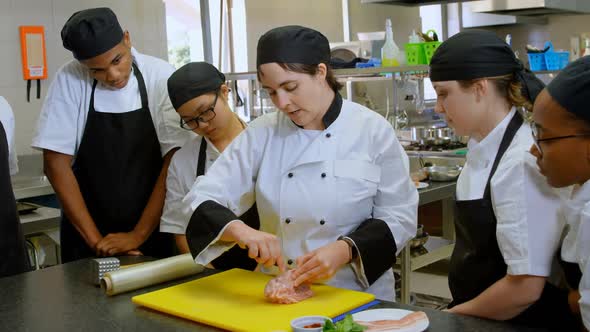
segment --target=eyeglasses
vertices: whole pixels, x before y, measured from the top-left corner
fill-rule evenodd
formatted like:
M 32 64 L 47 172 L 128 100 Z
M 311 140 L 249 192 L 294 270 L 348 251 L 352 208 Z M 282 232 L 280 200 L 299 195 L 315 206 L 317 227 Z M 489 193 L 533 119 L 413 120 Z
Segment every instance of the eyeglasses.
M 214 110 L 215 108 L 218 96 L 218 91 L 216 91 L 214 102 L 212 104 L 208 109 L 202 112 L 197 116 L 193 118 L 186 121 L 182 119 L 180 121 L 180 127 L 187 130 L 193 130 L 199 128 L 199 123 L 205 123 L 209 122 L 215 118 L 216 114 Z
M 552 141 L 556 140 L 563 139 L 578 137 L 585 137 L 590 136 L 590 133 L 575 134 L 553 137 L 543 138 L 539 138 L 539 134 L 540 130 L 539 126 L 535 123 L 531 123 L 532 136 L 533 136 L 535 146 L 540 153 L 542 153 L 542 148 L 541 150 L 540 142 L 547 141 Z

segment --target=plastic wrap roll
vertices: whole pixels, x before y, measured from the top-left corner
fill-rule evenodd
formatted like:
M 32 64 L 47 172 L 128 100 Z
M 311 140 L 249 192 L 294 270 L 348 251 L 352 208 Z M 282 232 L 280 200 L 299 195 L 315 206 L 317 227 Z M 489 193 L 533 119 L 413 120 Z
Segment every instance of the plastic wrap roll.
M 106 273 L 101 280 L 101 286 L 109 296 L 145 287 L 199 273 L 203 270 L 203 266 L 195 264 L 190 253 L 175 256 L 155 261 L 140 264 L 127 268 L 123 268 L 119 270 Z

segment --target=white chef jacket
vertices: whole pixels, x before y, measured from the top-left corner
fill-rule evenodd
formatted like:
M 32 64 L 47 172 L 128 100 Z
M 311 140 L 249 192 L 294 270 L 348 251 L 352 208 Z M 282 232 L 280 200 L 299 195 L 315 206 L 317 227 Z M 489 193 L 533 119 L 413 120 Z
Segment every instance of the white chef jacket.
M 588 263 L 590 256 L 590 182 L 586 182 L 581 186 L 575 186 L 569 198 L 563 201 L 561 210 L 566 222 L 565 236 L 563 240 L 561 252 L 562 259 L 567 262 L 579 264 L 582 276 L 579 286 L 579 290 L 581 297 L 580 302 L 580 307 L 584 325 L 588 330 L 590 327 L 590 267 Z
M 187 141 L 182 148 L 175 153 L 171 161 L 168 171 L 166 183 L 166 196 L 160 226 L 160 231 L 163 232 L 177 234 L 185 234 L 191 215 L 187 215 L 183 213 L 182 204 L 182 200 L 190 190 L 195 181 L 198 163 L 201 140 L 205 139 L 207 143 L 205 165 L 205 172 L 210 168 L 214 161 L 218 158 L 220 154 L 216 147 L 207 139 L 201 136 L 195 136 Z
M 407 156 L 397 139 L 392 127 L 383 117 L 363 106 L 344 100 L 338 118 L 324 131 L 305 130 L 298 127 L 282 112 L 271 113 L 257 119 L 226 149 L 205 176 L 199 177 L 183 201 L 190 215 L 205 201 L 212 200 L 228 208 L 237 215 L 241 215 L 257 202 L 262 231 L 277 235 L 281 241 L 284 256 L 294 262 L 297 257 L 333 242 L 355 230 L 362 222 L 371 217 L 385 221 L 394 236 L 398 253 L 415 234 L 418 199 L 418 193 L 409 176 L 409 165 Z M 395 300 L 393 271 L 389 269 L 371 285 L 366 281 L 362 259 L 359 264 L 347 266 L 338 271 L 327 283 L 333 286 L 369 292 L 382 299 Z M 194 260 L 204 266 L 233 246 L 218 241 L 222 231 Z M 263 272 L 276 273 L 275 268 Z
M 32 144 L 35 149 L 46 149 L 70 155 L 75 156 L 80 145 L 87 120 L 93 81 L 89 70 L 77 60 L 72 60 L 60 68 L 50 86 L 40 114 Z M 167 93 L 167 80 L 174 71 L 173 66 L 160 59 L 139 53 L 132 47 L 132 56 L 143 76 L 147 90 L 149 109 L 160 144 L 162 157 L 175 147 L 181 147 L 191 133 L 179 128 L 180 118 L 172 106 Z M 95 90 L 94 106 L 97 112 L 118 113 L 128 112 L 141 108 L 141 101 L 137 79 L 132 72 L 128 83 L 124 88 L 117 90 L 98 83 Z
M 528 153 L 533 142 L 530 126 L 526 123 L 521 126 L 501 160 L 491 182 L 491 199 L 497 222 L 496 236 L 500 250 L 507 266 L 507 273 L 511 275 L 524 275 L 549 276 L 553 257 L 558 247 L 563 225 L 558 213 L 560 201 L 558 193 L 547 184 L 546 180 L 539 172 L 535 157 Z M 457 182 L 457 200 L 468 200 L 481 199 L 484 195 L 487 180 L 489 176 L 503 136 L 510 121 L 516 112 L 514 108 L 480 143 L 473 139 L 469 141 L 465 165 Z
M 14 115 L 10 106 L 4 97 L 0 96 L 0 121 L 2 124 L 6 133 L 8 147 L 9 159 L 9 167 L 10 175 L 15 175 L 18 171 L 18 163 L 16 150 L 15 145 L 15 120 Z

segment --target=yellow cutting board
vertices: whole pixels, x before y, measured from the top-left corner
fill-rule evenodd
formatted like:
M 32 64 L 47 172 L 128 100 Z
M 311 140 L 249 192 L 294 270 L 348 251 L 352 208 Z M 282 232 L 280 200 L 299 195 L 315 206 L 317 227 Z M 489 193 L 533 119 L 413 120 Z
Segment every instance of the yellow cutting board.
M 258 332 L 277 331 L 291 331 L 290 321 L 295 318 L 307 315 L 319 315 L 334 317 L 374 300 L 374 295 L 366 293 L 333 287 L 325 285 L 312 285 L 313 297 L 295 304 L 275 304 L 267 302 L 264 297 L 264 287 L 272 277 L 264 274 L 238 269 L 227 271 L 171 287 L 133 297 L 132 301 L 136 304 L 177 316 L 209 325 L 232 331 L 254 331 Z

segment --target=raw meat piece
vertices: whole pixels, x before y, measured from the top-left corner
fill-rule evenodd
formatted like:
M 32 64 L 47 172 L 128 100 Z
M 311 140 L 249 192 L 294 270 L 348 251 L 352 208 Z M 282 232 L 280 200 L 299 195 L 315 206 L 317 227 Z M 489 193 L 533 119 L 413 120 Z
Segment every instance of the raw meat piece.
M 365 321 L 354 321 L 358 324 L 364 326 L 368 328 L 365 332 L 392 331 L 404 329 L 415 326 L 424 321 L 428 322 L 428 318 L 424 312 L 418 311 L 407 315 L 402 318 L 398 320 L 387 320 Z
M 294 287 L 294 282 L 295 280 L 292 275 L 292 269 L 272 279 L 267 283 L 264 292 L 265 296 L 271 303 L 288 304 L 297 303 L 313 296 L 313 293 L 308 284 L 302 284 L 297 287 Z

